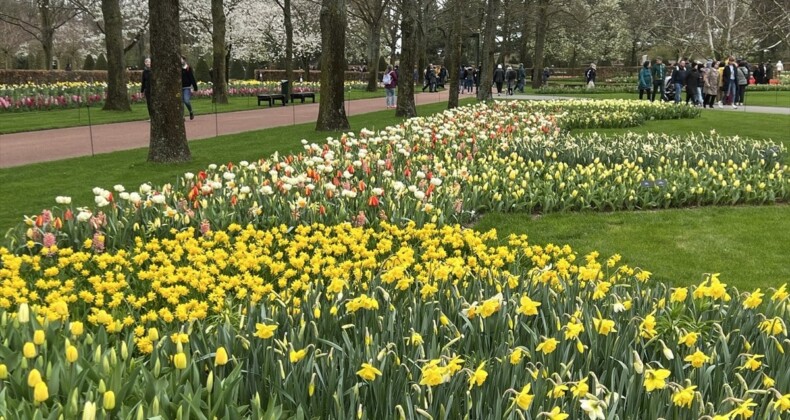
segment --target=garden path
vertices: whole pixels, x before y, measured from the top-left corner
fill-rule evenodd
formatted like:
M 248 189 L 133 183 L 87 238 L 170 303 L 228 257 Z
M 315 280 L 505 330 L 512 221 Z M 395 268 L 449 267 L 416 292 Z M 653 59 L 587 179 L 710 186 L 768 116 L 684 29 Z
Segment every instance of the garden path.
M 134 121 L 129 122 L 26 132 L 0 135 L 0 168 L 4 168 L 90 155 L 145 147 L 149 145 L 149 121 Z M 317 117 L 319 104 L 307 103 L 296 106 L 284 106 L 276 105 L 269 107 L 265 104 L 252 110 L 203 115 L 198 115 L 191 121 L 187 119 L 185 123 L 187 137 L 189 141 L 274 127 L 315 122 Z M 349 116 L 385 110 L 385 97 L 378 98 L 351 100 L 346 102 L 346 112 Z M 416 105 L 448 101 L 447 90 L 435 93 L 420 93 L 415 95 Z
M 49 130 L 0 135 L 0 168 L 10 167 L 102 153 L 146 147 L 149 143 L 149 122 L 145 121 L 130 122 Z M 260 107 L 253 110 L 196 116 L 195 120 L 186 122 L 187 138 L 191 141 L 220 135 L 237 133 L 274 127 L 313 122 L 317 119 L 318 103 L 293 106 Z M 373 98 L 347 101 L 347 115 L 355 115 L 384 110 L 385 98 Z M 717 112 L 751 112 L 790 115 L 790 108 L 751 106 L 746 105 L 735 110 L 728 106 L 723 109 L 713 108 Z M 416 104 L 439 103 L 448 99 L 447 90 L 436 93 L 420 93 L 416 95 Z M 543 100 L 548 99 L 570 99 L 566 97 L 544 95 L 494 96 L 495 99 Z M 462 99 L 471 95 L 461 95 Z

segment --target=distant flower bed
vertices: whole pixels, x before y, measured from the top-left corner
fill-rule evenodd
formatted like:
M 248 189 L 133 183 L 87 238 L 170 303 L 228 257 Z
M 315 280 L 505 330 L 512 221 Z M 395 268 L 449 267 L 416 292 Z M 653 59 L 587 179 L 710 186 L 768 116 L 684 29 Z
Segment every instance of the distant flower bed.
M 690 107 L 632 101 L 524 102 L 498 102 L 492 106 L 479 104 L 416 119 L 376 132 L 364 130 L 319 144 L 304 143 L 304 151 L 297 155 L 276 155 L 256 161 L 212 165 L 195 173 L 188 173 L 166 185 L 94 187 L 95 201 L 90 205 L 73 203 L 67 198 L 59 198 L 56 208 L 31 218 L 12 235 L 16 247 L 36 249 L 56 244 L 76 248 L 91 247 L 97 250 L 127 248 L 138 237 L 167 237 L 172 229 L 222 230 L 233 223 L 263 226 L 352 223 L 361 227 L 386 220 L 395 223 L 438 224 L 467 223 L 484 211 L 554 212 L 576 210 L 616 210 L 649 209 L 697 205 L 781 202 L 790 198 L 790 184 L 783 161 L 786 151 L 780 144 L 722 137 L 712 134 L 680 138 L 660 135 L 625 135 L 606 140 L 598 136 L 566 134 L 561 127 L 566 119 L 575 125 L 583 114 L 619 115 L 617 109 L 673 119 Z M 535 109 L 553 109 L 557 114 L 534 113 Z M 569 111 L 560 113 L 563 102 Z
M 87 105 L 98 106 L 104 103 L 107 85 L 103 82 L 96 83 L 80 82 L 63 82 L 54 84 L 42 85 L 31 84 L 15 85 L 0 85 L 0 112 L 37 111 L 74 108 Z M 272 93 L 278 93 L 282 90 L 279 82 L 260 82 L 252 80 L 249 81 L 231 81 L 228 86 L 228 96 L 233 97 L 254 96 L 259 94 Z M 140 91 L 140 83 L 129 83 L 127 87 L 131 103 L 141 103 L 145 101 L 145 97 Z M 319 92 L 319 82 L 295 82 L 292 91 L 297 92 Z M 194 98 L 210 98 L 213 93 L 212 85 L 208 83 L 199 83 L 197 92 L 192 93 Z M 368 84 L 360 82 L 346 82 L 346 88 L 350 90 L 364 90 Z

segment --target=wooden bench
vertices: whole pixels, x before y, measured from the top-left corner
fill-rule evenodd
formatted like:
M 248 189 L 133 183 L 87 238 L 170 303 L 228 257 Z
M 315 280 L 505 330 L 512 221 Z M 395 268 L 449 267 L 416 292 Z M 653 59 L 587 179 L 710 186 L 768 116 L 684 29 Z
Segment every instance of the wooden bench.
M 258 106 L 260 106 L 262 101 L 267 101 L 270 107 L 275 101 L 280 100 L 283 106 L 287 105 L 286 104 L 286 100 L 285 95 L 279 94 L 262 94 L 257 96 L 258 100 Z
M 315 103 L 315 93 L 313 92 L 297 92 L 290 95 L 291 101 L 293 101 L 296 99 L 301 99 L 301 103 L 305 103 L 305 99 L 307 98 L 311 98 L 312 99 L 312 103 Z

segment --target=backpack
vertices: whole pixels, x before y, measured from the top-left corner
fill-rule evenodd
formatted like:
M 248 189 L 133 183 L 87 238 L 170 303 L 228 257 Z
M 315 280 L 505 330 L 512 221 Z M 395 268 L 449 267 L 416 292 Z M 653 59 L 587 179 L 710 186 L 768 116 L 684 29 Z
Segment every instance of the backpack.
M 391 84 L 392 80 L 391 74 L 389 73 L 385 73 L 383 77 L 382 82 L 383 84 L 387 85 Z

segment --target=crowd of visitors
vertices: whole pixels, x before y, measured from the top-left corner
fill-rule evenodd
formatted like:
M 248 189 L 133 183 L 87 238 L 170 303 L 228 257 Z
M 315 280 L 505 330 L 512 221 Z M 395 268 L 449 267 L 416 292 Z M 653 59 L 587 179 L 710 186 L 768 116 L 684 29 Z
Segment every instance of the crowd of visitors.
M 643 99 L 646 92 L 648 100 L 654 101 L 657 95 L 665 100 L 669 94 L 674 95 L 674 103 L 680 103 L 685 90 L 685 103 L 690 103 L 696 106 L 713 108 L 716 103 L 721 109 L 726 105 L 736 108 L 743 105 L 748 84 L 768 84 L 773 78 L 775 69 L 777 79 L 784 69 L 780 60 L 773 69 L 770 63 L 762 63 L 752 66 L 745 60 L 737 60 L 733 55 L 722 61 L 710 60 L 693 62 L 687 59 L 681 59 L 668 70 L 671 72 L 667 76 L 667 68 L 658 56 L 651 66 L 650 61 L 645 61 L 638 74 L 639 99 Z

